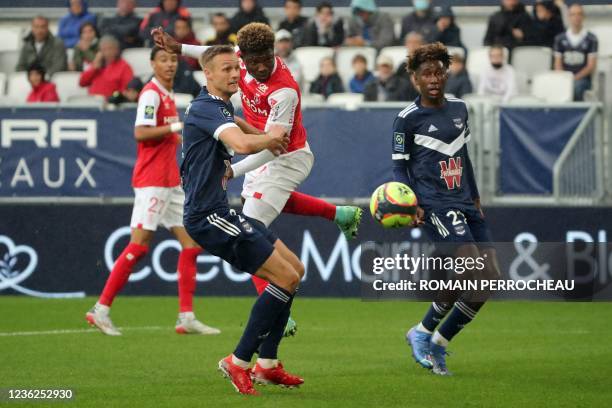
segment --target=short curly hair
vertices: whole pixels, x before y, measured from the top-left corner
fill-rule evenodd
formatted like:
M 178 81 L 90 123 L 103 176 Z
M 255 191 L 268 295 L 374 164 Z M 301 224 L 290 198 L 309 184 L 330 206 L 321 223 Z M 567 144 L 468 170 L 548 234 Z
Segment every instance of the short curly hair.
M 446 47 L 440 42 L 435 43 L 428 44 L 418 47 L 412 54 L 408 56 L 407 65 L 407 71 L 412 73 L 416 72 L 423 63 L 431 61 L 441 61 L 445 69 L 449 69 L 451 58 Z
M 247 54 L 258 54 L 273 51 L 274 49 L 275 36 L 270 26 L 263 23 L 250 23 L 240 29 L 237 34 L 237 44 L 241 52 Z

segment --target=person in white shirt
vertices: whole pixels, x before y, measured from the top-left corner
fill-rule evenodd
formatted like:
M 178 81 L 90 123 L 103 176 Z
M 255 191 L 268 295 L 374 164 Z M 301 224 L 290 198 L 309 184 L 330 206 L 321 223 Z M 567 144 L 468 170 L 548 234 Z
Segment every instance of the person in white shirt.
M 481 76 L 479 81 L 478 94 L 485 96 L 492 96 L 497 98 L 502 102 L 508 102 L 511 98 L 517 94 L 517 83 L 514 68 L 505 62 L 505 48 L 499 45 L 495 45 L 490 47 L 489 54 L 490 65 L 484 71 Z

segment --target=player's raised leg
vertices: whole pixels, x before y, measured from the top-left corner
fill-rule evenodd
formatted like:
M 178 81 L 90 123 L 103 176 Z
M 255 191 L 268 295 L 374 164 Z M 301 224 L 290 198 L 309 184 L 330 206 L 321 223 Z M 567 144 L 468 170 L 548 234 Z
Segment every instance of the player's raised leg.
M 107 280 L 102 293 L 98 301 L 86 314 L 86 320 L 93 326 L 97 327 L 102 333 L 113 336 L 121 335 L 121 333 L 114 325 L 110 317 L 110 309 L 114 299 L 119 292 L 125 285 L 134 267 L 148 252 L 149 244 L 154 234 L 153 231 L 136 228 L 132 230 L 130 243 L 124 249 L 116 261 Z
M 219 329 L 206 325 L 197 319 L 193 310 L 193 299 L 196 286 L 196 263 L 198 255 L 202 252 L 202 248 L 188 235 L 184 227 L 173 227 L 172 231 L 181 245 L 182 249 L 179 255 L 177 268 L 178 276 L 179 315 L 175 327 L 175 331 L 179 334 L 200 334 L 209 335 L 222 333 Z

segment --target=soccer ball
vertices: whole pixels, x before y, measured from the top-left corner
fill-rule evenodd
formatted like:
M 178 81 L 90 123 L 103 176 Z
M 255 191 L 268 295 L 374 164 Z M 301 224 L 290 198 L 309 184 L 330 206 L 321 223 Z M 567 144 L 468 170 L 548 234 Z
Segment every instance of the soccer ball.
M 370 207 L 370 211 L 374 219 L 385 228 L 395 228 L 407 226 L 413 222 L 415 218 L 417 207 L 417 199 L 414 193 L 409 187 L 402 183 L 396 182 L 388 182 L 378 187 L 371 196 Z

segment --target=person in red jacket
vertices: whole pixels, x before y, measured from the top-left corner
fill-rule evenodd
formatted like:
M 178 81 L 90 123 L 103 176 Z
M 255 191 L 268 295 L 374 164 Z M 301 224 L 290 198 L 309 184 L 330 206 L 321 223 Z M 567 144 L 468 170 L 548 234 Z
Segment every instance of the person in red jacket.
M 102 95 L 106 98 L 110 97 L 115 91 L 124 91 L 128 83 L 133 77 L 133 71 L 129 64 L 120 57 L 120 46 L 118 40 L 112 36 L 108 35 L 101 38 L 99 44 L 99 51 L 89 68 L 80 75 L 79 85 L 82 87 L 89 87 L 89 94 L 96 95 Z
M 28 80 L 32 86 L 32 90 L 27 98 L 27 103 L 46 102 L 59 102 L 59 98 L 57 93 L 55 84 L 45 80 L 45 69 L 39 64 L 34 63 L 27 70 Z

